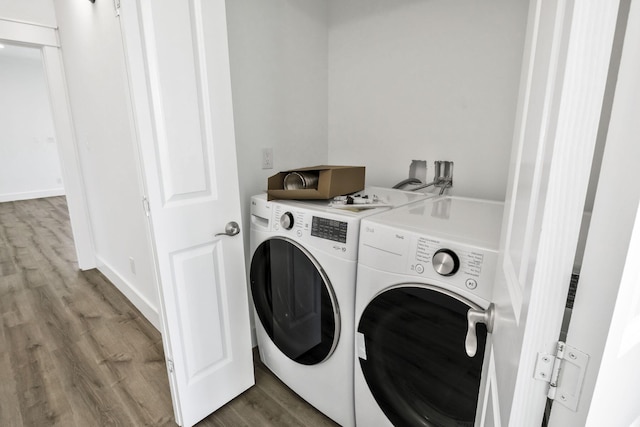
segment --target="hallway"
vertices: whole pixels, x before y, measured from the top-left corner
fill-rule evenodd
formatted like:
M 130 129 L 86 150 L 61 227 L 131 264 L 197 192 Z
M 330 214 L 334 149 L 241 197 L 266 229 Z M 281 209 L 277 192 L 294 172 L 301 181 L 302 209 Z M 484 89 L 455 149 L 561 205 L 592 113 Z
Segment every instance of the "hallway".
M 0 203 L 0 406 L 0 426 L 141 426 L 174 426 L 173 414 L 160 334 L 98 270 L 78 271 L 66 203 L 64 196 L 17 202 Z M 197 425 L 206 426 L 333 426 L 333 423 L 290 391 L 261 364 L 254 352 L 256 385 Z

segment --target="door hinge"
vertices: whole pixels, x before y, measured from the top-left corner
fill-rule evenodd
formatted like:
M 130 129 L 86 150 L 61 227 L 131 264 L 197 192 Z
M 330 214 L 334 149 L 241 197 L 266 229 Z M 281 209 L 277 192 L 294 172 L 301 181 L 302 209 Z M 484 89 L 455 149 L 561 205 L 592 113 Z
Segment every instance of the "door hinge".
M 535 369 L 534 379 L 549 382 L 549 389 L 547 395 L 549 399 L 559 402 L 573 411 L 577 411 L 577 409 L 588 363 L 589 355 L 559 340 L 556 346 L 556 354 L 538 353 Z
M 174 364 L 172 360 L 171 359 L 167 359 L 166 362 L 167 368 L 170 373 L 174 373 Z
M 150 217 L 150 207 L 148 199 L 145 197 L 143 197 L 142 202 L 144 211 L 147 217 Z

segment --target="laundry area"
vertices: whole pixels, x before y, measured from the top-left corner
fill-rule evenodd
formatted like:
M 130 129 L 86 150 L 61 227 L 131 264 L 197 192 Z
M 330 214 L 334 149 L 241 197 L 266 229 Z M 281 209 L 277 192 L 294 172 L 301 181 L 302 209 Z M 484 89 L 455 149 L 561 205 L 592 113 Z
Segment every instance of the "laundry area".
M 251 196 L 247 262 L 257 343 L 262 362 L 301 397 L 342 426 L 420 425 L 423 419 L 436 425 L 474 425 L 487 332 L 480 320 L 479 355 L 466 355 L 467 310 L 483 314 L 489 306 L 503 207 L 506 186 L 529 2 L 494 2 L 482 5 L 465 2 L 326 2 L 310 1 L 273 7 L 263 2 L 237 2 L 227 5 L 230 54 L 239 165 L 262 163 L 248 174 L 260 179 Z M 381 213 L 403 212 L 403 221 L 375 232 L 376 242 L 363 241 L 364 232 Z M 435 353 L 414 352 L 406 343 L 412 341 L 416 348 L 434 348 L 432 329 L 452 340 Z M 327 170 L 318 165 L 360 166 L 361 176 L 338 176 L 342 169 Z M 387 301 L 380 292 L 409 283 L 399 301 Z M 374 265 L 374 271 L 364 283 L 358 282 L 364 265 Z M 456 383 L 454 390 L 426 385 Z M 407 366 L 422 366 L 420 378 Z M 415 326 L 416 335 L 396 334 Z M 465 233 L 486 232 L 475 241 Z M 449 234 L 444 237 L 436 231 L 444 225 Z M 441 365 L 443 360 L 454 357 L 453 365 Z M 256 100 L 269 108 L 256 110 Z M 383 274 L 406 276 L 381 279 Z M 394 304 L 407 311 L 394 312 Z M 402 322 L 413 312 L 416 318 Z M 447 324 L 452 331 L 436 327 Z M 413 226 L 404 219 L 415 218 Z
M 230 56 L 239 165 L 261 162 L 260 169 L 245 172 L 263 181 L 252 186 L 247 257 L 256 340 L 262 362 L 297 394 L 342 426 L 474 425 L 487 335 L 486 318 L 494 277 L 514 125 L 529 2 L 431 2 L 309 1 L 272 7 L 259 1 L 227 4 Z M 478 332 L 467 332 L 467 312 L 477 313 Z M 343 169 L 328 170 L 319 165 L 353 165 L 353 174 L 342 178 Z M 478 340 L 478 349 L 469 356 L 465 351 L 466 335 Z M 388 214 L 392 224 L 378 226 L 375 220 Z M 256 109 L 256 99 L 269 108 Z M 250 45 L 264 53 L 257 58 Z M 354 176 L 359 166 L 363 176 Z
M 596 8 L 544 0 L 249 0 L 173 1 L 40 0 L 36 9 L 11 1 L 0 8 L 0 39 L 40 49 L 49 87 L 79 270 L 98 270 L 160 331 L 176 425 L 193 426 L 255 386 L 254 357 L 290 390 L 334 422 L 344 427 L 545 425 L 577 425 L 589 412 L 580 402 L 584 386 L 590 400 L 595 387 L 584 367 L 598 362 L 604 353 L 582 351 L 557 340 L 568 336 L 567 292 L 572 306 L 577 284 L 596 253 L 586 241 L 589 224 L 603 225 L 602 215 L 591 219 L 604 143 L 616 81 L 615 59 L 620 60 L 628 10 L 604 1 Z M 594 52 L 588 67 L 580 61 L 585 51 Z M 606 330 L 592 331 L 604 345 Z M 589 324 L 577 309 L 576 325 Z
M 492 328 L 490 299 L 495 273 L 503 204 L 499 202 L 450 196 L 452 179 L 442 180 L 432 193 L 429 186 L 413 191 L 368 186 L 356 192 L 332 197 L 328 200 L 301 200 L 297 194 L 301 191 L 299 175 L 321 172 L 305 170 L 288 172 L 284 176 L 285 189 L 272 191 L 252 197 L 250 240 L 251 253 L 250 274 L 251 293 L 254 303 L 257 340 L 262 362 L 296 393 L 342 426 L 369 425 L 418 425 L 424 420 L 440 425 L 474 425 L 487 335 Z M 308 180 L 315 188 L 323 182 L 316 177 Z M 269 200 L 274 191 L 285 199 Z M 286 199 L 289 190 L 293 199 Z

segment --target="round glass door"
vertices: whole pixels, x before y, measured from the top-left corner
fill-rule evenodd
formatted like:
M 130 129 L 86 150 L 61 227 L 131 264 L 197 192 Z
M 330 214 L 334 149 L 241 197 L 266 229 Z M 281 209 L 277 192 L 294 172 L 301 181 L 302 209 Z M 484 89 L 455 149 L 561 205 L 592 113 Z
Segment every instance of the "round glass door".
M 322 269 L 309 252 L 292 240 L 281 238 L 272 238 L 260 244 L 253 255 L 250 271 L 251 290 L 255 308 L 262 326 L 275 345 L 289 358 L 301 364 L 310 365 L 320 363 L 329 357 L 334 350 L 339 337 L 339 313 L 334 294 L 328 279 Z
M 375 297 L 363 312 L 357 330 L 365 336 L 366 360 L 360 359 L 361 368 L 372 395 L 389 420 L 396 426 L 436 426 L 457 427 L 474 425 L 487 334 L 485 325 L 477 325 L 478 351 L 473 358 L 468 357 L 465 350 L 465 340 L 467 329 L 467 312 L 472 306 L 466 303 L 462 299 L 434 288 L 422 285 L 408 285 L 388 290 Z

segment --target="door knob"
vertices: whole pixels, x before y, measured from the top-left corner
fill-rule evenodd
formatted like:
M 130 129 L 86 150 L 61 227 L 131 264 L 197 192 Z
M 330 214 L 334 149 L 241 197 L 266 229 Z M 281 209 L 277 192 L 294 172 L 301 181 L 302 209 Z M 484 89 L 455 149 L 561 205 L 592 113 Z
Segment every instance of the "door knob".
M 216 233 L 215 236 L 219 236 L 223 235 L 230 236 L 234 236 L 240 233 L 240 228 L 237 222 L 233 221 L 230 222 L 225 225 L 225 231 L 221 233 Z
M 488 332 L 491 333 L 493 329 L 494 309 L 494 305 L 490 304 L 489 308 L 486 311 L 473 309 L 469 309 L 467 313 L 468 327 L 465 342 L 465 348 L 466 352 L 469 357 L 474 357 L 477 351 L 477 340 L 476 327 L 477 323 L 485 323 Z

